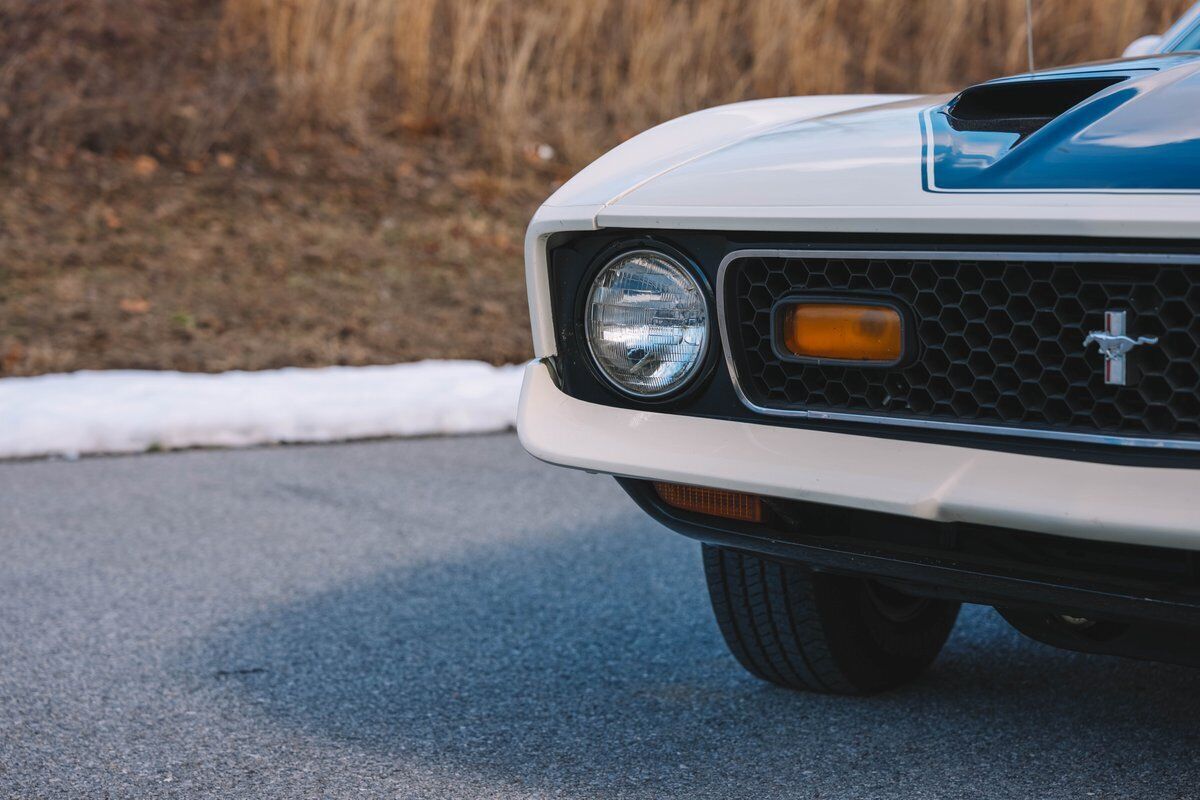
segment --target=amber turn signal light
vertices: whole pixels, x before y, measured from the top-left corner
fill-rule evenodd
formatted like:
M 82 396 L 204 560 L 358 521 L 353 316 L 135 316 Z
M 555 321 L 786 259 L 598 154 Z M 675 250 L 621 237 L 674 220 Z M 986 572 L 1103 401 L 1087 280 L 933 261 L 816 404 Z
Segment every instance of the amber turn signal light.
M 761 522 L 763 518 L 763 504 L 761 498 L 757 495 L 707 488 L 688 486 L 669 483 L 655 482 L 654 487 L 657 493 L 664 503 L 674 508 L 707 515 L 747 522 Z
M 900 311 L 889 306 L 821 302 L 792 303 L 782 309 L 782 344 L 790 354 L 804 358 L 856 362 L 896 363 L 903 354 L 903 325 Z

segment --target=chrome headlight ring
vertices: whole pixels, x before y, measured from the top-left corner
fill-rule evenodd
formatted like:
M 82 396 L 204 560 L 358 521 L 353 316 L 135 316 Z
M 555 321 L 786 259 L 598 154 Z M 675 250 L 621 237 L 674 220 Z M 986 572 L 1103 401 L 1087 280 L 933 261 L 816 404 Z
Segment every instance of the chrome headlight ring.
M 646 248 L 625 251 L 608 260 L 592 277 L 583 306 L 582 332 L 595 370 L 614 390 L 638 400 L 659 400 L 680 394 L 704 372 L 712 346 L 714 317 L 705 284 L 684 259 L 657 249 Z

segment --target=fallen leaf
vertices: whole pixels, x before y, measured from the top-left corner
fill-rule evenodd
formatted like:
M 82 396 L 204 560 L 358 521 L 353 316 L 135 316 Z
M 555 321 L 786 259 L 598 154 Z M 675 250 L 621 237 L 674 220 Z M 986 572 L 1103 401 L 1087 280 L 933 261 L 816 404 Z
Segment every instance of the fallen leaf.
M 226 152 L 217 153 L 216 159 L 218 166 L 224 169 L 232 169 L 236 163 L 236 159 L 234 155 Z
M 152 175 L 158 170 L 158 161 L 153 156 L 147 155 L 140 155 L 134 159 L 133 168 L 135 174 L 141 177 L 147 177 Z
M 194 175 L 201 174 L 204 170 L 204 162 L 198 159 L 193 159 L 186 162 L 184 168 L 187 173 Z
M 123 311 L 130 314 L 146 314 L 150 309 L 151 305 L 149 301 L 143 298 L 126 298 L 119 301 L 119 308 Z
M 410 114 L 402 114 L 396 119 L 396 124 L 399 129 L 418 135 L 427 135 L 437 133 L 441 128 L 442 124 L 440 120 L 430 115 Z
M 20 361 L 24 359 L 25 351 L 21 344 L 13 342 L 6 350 L 0 363 L 3 368 L 2 372 L 13 372 Z
M 115 211 L 110 208 L 104 208 L 103 215 L 104 224 L 111 230 L 116 230 L 122 227 L 122 221 Z

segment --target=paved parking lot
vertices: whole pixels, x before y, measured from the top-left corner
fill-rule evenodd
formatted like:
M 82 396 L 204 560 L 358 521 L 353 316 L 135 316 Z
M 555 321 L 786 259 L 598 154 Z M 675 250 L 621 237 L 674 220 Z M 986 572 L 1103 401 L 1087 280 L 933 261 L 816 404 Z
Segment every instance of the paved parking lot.
M 866 700 L 786 693 L 750 679 L 726 653 L 707 609 L 697 546 L 644 519 L 610 479 L 550 468 L 526 457 L 512 435 L 46 462 L 0 463 L 0 797 L 430 797 L 905 798 L 1196 798 L 1200 781 L 1200 673 L 1180 668 L 1062 653 L 1022 639 L 988 609 L 969 609 L 932 672 L 914 688 Z

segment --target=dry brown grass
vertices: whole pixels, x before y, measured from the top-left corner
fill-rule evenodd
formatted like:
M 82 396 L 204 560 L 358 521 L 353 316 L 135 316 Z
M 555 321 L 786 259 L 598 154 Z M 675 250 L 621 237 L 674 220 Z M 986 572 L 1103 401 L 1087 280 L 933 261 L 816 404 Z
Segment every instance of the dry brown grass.
M 1025 68 L 1024 0 L 0 0 L 0 155 L 24 155 L 32 149 L 60 160 L 75 150 L 145 152 L 188 161 L 225 148 L 260 157 L 269 149 L 312 148 L 312 134 L 328 131 L 368 148 L 411 134 L 450 133 L 478 159 L 518 166 L 535 145 L 548 142 L 559 151 L 558 168 L 576 168 L 600 151 L 656 122 L 703 107 L 753 97 L 832 92 L 944 90 Z M 1190 0 L 1035 0 L 1039 64 L 1052 65 L 1114 56 L 1138 35 L 1163 29 Z
M 702 107 L 753 97 L 839 92 L 945 90 L 1026 67 L 1024 0 L 401 0 L 227 0 L 223 26 L 229 41 L 258 44 L 268 52 L 283 110 L 292 120 L 343 128 L 362 138 L 405 128 L 424 130 L 454 127 L 473 132 L 472 143 L 507 162 L 537 142 L 554 144 L 569 165 L 578 165 L 606 147 L 654 123 Z M 1187 0 L 1039 0 L 1036 4 L 1037 56 L 1043 66 L 1112 56 L 1140 34 L 1162 30 L 1187 4 Z

